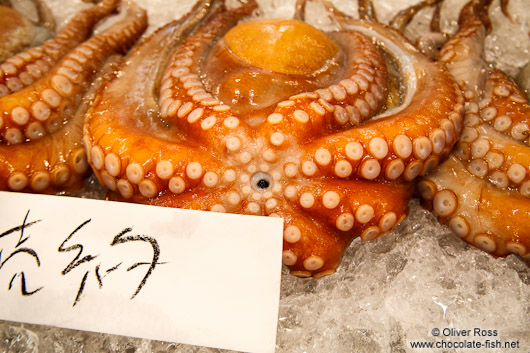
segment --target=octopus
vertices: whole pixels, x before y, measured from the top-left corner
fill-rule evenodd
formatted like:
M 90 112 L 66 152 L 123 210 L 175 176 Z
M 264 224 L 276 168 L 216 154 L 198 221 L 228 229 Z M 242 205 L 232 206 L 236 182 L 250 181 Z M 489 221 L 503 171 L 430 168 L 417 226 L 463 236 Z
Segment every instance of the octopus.
M 530 129 L 530 108 L 527 97 L 514 81 L 499 70 L 489 67 L 482 57 L 484 39 L 491 25 L 488 16 L 489 0 L 473 0 L 466 5 L 460 15 L 458 32 L 442 47 L 437 59 L 446 66 L 459 84 L 465 96 L 465 113 L 461 138 L 447 160 L 418 183 L 417 188 L 425 207 L 433 210 L 441 222 L 447 224 L 452 231 L 465 241 L 495 256 L 505 256 L 511 253 L 528 258 L 530 254 L 530 159 L 529 137 Z
M 294 275 L 320 277 L 335 271 L 346 248 L 354 238 L 374 239 L 392 230 L 407 214 L 415 179 L 430 172 L 448 157 L 461 131 L 466 98 L 444 64 L 426 58 L 398 32 L 374 21 L 362 20 L 344 20 L 342 29 L 326 33 L 298 19 L 274 19 L 239 22 L 253 13 L 257 6 L 253 1 L 228 10 L 221 1 L 200 0 L 187 15 L 162 27 L 141 43 L 123 60 L 114 74 L 97 93 L 86 116 L 83 140 L 89 163 L 101 184 L 109 188 L 108 199 L 161 206 L 284 218 L 282 261 Z
M 14 55 L 0 65 L 0 190 L 49 193 L 62 192 L 79 188 L 89 170 L 87 159 L 82 143 L 84 116 L 98 87 L 122 55 L 136 42 L 147 26 L 146 12 L 132 2 L 122 3 L 123 19 L 94 35 L 93 28 L 99 21 L 113 13 L 119 4 L 119 0 L 104 0 L 80 12 L 70 20 L 56 36 L 40 45 Z

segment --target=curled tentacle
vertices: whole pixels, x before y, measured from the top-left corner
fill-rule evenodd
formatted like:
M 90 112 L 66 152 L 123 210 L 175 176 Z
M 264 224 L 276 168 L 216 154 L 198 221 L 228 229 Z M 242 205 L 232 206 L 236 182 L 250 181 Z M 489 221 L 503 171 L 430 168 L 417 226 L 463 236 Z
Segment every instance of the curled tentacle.
M 0 97 L 20 90 L 30 85 L 49 72 L 56 63 L 61 58 L 88 38 L 97 22 L 115 10 L 119 0 L 106 0 L 88 9 L 84 10 L 79 13 L 72 19 L 68 23 L 54 38 L 47 41 L 40 46 L 32 48 L 17 54 L 9 58 L 4 64 L 0 65 Z
M 49 133 L 53 133 L 67 121 L 71 111 L 80 101 L 88 87 L 94 74 L 108 56 L 114 53 L 123 53 L 136 41 L 147 26 L 145 12 L 133 3 L 129 3 L 126 7 L 126 18 L 84 42 L 63 57 L 44 77 L 28 87 L 0 98 L 0 112 L 1 116 L 0 133 L 0 141 L 7 144 L 16 144 L 37 139 Z
M 45 193 L 74 190 L 82 186 L 83 180 L 89 171 L 86 154 L 82 144 L 82 131 L 85 115 L 98 88 L 109 78 L 121 57 L 112 57 L 98 74 L 93 83 L 73 113 L 68 123 L 54 133 L 35 141 L 14 146 L 0 145 L 0 190 L 27 191 Z
M 387 86 L 385 65 L 381 54 L 375 45 L 365 36 L 357 32 L 349 31 L 343 31 L 339 34 L 334 34 L 332 38 L 336 38 L 338 42 L 345 48 L 345 55 L 347 59 L 342 63 L 346 68 L 340 76 L 334 79 L 336 83 L 326 86 L 313 91 L 296 94 L 277 104 L 273 112 L 269 115 L 261 129 L 262 133 L 268 135 L 288 133 L 298 139 L 292 142 L 307 141 L 336 131 L 348 129 L 358 125 L 379 111 L 386 97 Z M 288 148 L 291 141 L 287 141 L 283 148 Z
M 213 38 L 223 35 L 229 28 L 233 27 L 242 16 L 249 15 L 255 6 L 244 6 L 235 11 L 224 13 L 208 23 L 195 34 L 183 42 L 173 54 L 168 63 L 162 78 L 159 102 L 161 118 L 185 134 L 195 142 L 210 143 L 223 149 L 223 136 L 229 135 L 235 127 L 241 126 L 239 130 L 243 130 L 246 124 L 231 114 L 231 108 L 222 104 L 220 99 L 216 98 L 211 94 L 212 90 L 201 82 L 201 75 L 205 81 L 210 79 L 210 74 L 206 68 L 205 73 L 199 73 L 201 59 L 209 48 L 209 43 Z M 231 139 L 247 139 L 250 132 L 246 129 L 232 135 Z M 212 116 L 217 116 L 214 124 L 205 129 L 203 124 L 208 124 Z
M 458 158 L 451 156 L 448 160 L 426 178 L 419 183 L 418 187 L 426 205 L 434 211 L 442 222 L 447 224 L 453 232 L 467 242 L 489 253 L 499 256 L 504 256 L 513 253 L 526 257 L 530 255 L 530 234 L 527 226 L 530 221 L 530 199 L 506 188 L 501 189 L 484 179 L 473 177 Z
M 105 99 L 98 96 L 86 120 L 84 141 L 91 165 L 103 184 L 114 190 L 118 190 L 123 198 L 130 198 L 137 193 L 148 199 L 166 191 L 179 194 L 200 183 L 208 172 L 214 173 L 221 182 L 218 164 L 213 157 L 200 152 L 204 150 L 194 142 L 185 143 L 186 136 L 178 130 L 169 128 L 159 115 L 158 98 L 163 99 L 158 90 L 160 86 L 152 77 L 162 78 L 166 63 L 170 61 L 171 52 L 205 17 L 220 10 L 219 4 L 213 4 L 209 1 L 201 1 L 188 15 L 161 28 L 138 46 L 130 55 L 117 76 L 106 85 L 104 92 Z M 211 119 L 200 125 L 206 130 L 214 126 L 215 121 L 209 126 Z M 154 136 L 148 136 L 145 130 L 148 126 Z M 124 135 L 137 137 L 123 140 Z M 128 104 L 122 106 L 123 97 Z M 201 157 L 194 159 L 193 154 Z
M 81 44 L 63 58 L 46 76 L 24 89 L 0 98 L 0 106 L 3 110 L 0 120 L 4 144 L 0 145 L 0 190 L 43 192 L 49 193 L 73 189 L 79 187 L 88 170 L 87 158 L 82 143 L 82 130 L 84 122 L 84 116 L 95 94 L 96 87 L 109 77 L 115 66 L 107 63 L 116 61 L 115 55 L 125 53 L 147 26 L 146 13 L 134 4 L 130 3 L 125 6 L 125 18 Z M 100 68 L 105 67 L 104 73 L 99 73 Z

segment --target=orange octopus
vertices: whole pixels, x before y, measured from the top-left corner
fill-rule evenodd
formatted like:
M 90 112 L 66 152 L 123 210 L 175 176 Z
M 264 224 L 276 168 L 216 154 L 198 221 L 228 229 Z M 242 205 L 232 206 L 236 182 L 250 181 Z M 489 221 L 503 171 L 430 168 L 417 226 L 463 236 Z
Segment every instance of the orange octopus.
M 89 162 L 100 181 L 111 190 L 110 199 L 201 210 L 280 217 L 284 219 L 284 240 L 283 261 L 294 275 L 319 277 L 334 272 L 347 246 L 357 235 L 367 241 L 391 230 L 405 217 L 415 178 L 432 170 L 449 154 L 461 131 L 464 98 L 449 72 L 441 64 L 430 61 L 395 31 L 377 23 L 365 21 L 350 22 L 345 30 L 326 33 L 297 20 L 263 20 L 236 24 L 256 8 L 253 2 L 228 11 L 221 2 L 203 0 L 184 18 L 166 25 L 140 44 L 123 62 L 113 78 L 99 91 L 87 116 L 84 128 L 84 142 Z

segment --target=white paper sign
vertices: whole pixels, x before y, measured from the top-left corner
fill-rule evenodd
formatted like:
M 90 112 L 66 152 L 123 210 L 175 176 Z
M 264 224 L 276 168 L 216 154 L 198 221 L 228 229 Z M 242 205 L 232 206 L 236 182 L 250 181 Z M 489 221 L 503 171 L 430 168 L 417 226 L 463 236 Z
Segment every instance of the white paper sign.
M 276 218 L 234 215 L 65 197 L 0 192 L 0 319 L 83 330 L 250 352 L 274 352 L 276 335 L 281 275 L 282 219 Z

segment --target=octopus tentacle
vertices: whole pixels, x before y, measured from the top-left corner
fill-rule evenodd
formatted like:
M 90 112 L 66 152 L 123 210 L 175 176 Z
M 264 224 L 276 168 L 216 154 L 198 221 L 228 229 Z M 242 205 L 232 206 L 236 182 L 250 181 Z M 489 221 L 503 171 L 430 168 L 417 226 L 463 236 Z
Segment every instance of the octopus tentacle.
M 30 47 L 38 46 L 55 34 L 55 20 L 50 10 L 46 5 L 44 0 L 32 0 L 24 2 L 22 1 L 0 1 L 0 22 L 2 26 L 0 30 L 0 64 L 8 58 Z M 7 89 L 5 86 L 0 86 L 0 96 L 4 94 Z M 0 71 L 0 77 L 3 75 Z
M 54 38 L 47 41 L 40 46 L 32 48 L 11 57 L 4 62 L 0 67 L 0 97 L 19 90 L 30 85 L 39 79 L 49 71 L 57 62 L 62 57 L 89 37 L 95 24 L 100 20 L 115 10 L 119 0 L 104 0 L 99 4 L 78 13 Z
M 500 188 L 510 188 L 515 190 L 519 189 L 522 194 L 528 195 L 528 186 L 530 186 L 530 156 L 528 153 L 528 147 L 519 144 L 497 132 L 487 124 L 481 124 L 474 127 L 466 127 L 462 135 L 462 140 L 456 148 L 454 153 L 458 158 L 462 160 L 468 171 L 476 177 L 481 178 L 487 178 L 492 183 Z
M 429 32 L 421 34 L 415 41 L 415 47 L 428 57 L 435 59 L 439 50 L 448 40 L 448 35 L 444 33 L 440 30 L 440 16 L 442 0 L 425 0 L 401 11 L 390 21 L 390 26 L 396 29 L 404 35 L 407 26 L 416 14 L 426 7 L 430 6 L 434 6 L 434 10 L 430 25 Z
M 140 131 L 136 132 L 138 139 L 123 139 L 119 136 L 130 133 L 129 129 L 124 129 L 109 119 L 102 118 L 98 120 L 99 126 L 91 127 L 91 142 L 85 142 L 89 155 L 89 159 L 94 171 L 104 185 L 115 191 L 119 191 L 124 198 L 130 198 L 138 192 L 145 198 L 149 199 L 167 190 L 179 195 L 185 190 L 199 185 L 204 178 L 208 178 L 207 173 L 214 173 L 217 181 L 224 172 L 216 159 L 205 156 L 195 160 L 192 156 L 202 154 L 201 148 L 177 143 L 165 142 L 157 137 L 145 136 Z M 113 134 L 107 134 L 109 127 L 113 129 Z M 167 144 L 164 149 L 159 148 L 162 143 Z
M 449 152 L 456 141 L 461 130 L 464 99 L 455 83 L 441 66 L 431 62 L 412 48 L 403 38 L 379 25 L 360 22 L 355 24 L 350 24 L 351 28 L 369 33 L 374 30 L 373 36 L 377 36 L 394 55 L 402 61 L 400 70 L 411 78 L 408 82 L 407 92 L 403 103 L 372 118 L 363 125 L 363 129 L 352 129 L 315 140 L 308 146 L 308 156 L 312 155 L 319 149 L 331 146 L 330 153 L 335 156 L 340 156 L 340 165 L 334 168 L 335 175 L 344 178 L 365 178 L 371 180 L 383 174 L 391 180 L 402 178 L 408 181 L 415 179 L 418 175 L 426 173 L 436 166 Z M 430 106 L 425 106 L 425 101 L 430 101 Z M 429 77 L 423 74 L 429 71 Z M 343 164 L 347 169 L 341 168 Z
M 484 96 L 478 103 L 478 107 L 480 110 L 480 116 L 482 120 L 490 123 L 498 132 L 502 133 L 515 140 L 523 143 L 529 146 L 530 120 L 530 110 L 527 98 L 524 94 L 511 79 L 507 78 L 503 73 L 498 70 L 490 70 L 485 89 Z
M 436 213 L 441 222 L 447 223 L 454 233 L 466 241 L 494 255 L 503 256 L 512 253 L 529 257 L 530 235 L 527 228 L 530 206 L 530 151 L 528 145 L 528 121 L 530 112 L 527 98 L 515 83 L 498 70 L 489 70 L 482 57 L 483 41 L 490 24 L 487 14 L 489 1 L 470 1 L 461 12 L 459 23 L 461 28 L 440 52 L 440 61 L 444 62 L 465 91 L 465 114 L 461 139 L 448 160 L 441 165 L 418 184 L 418 191 L 424 200 L 424 205 Z
M 282 261 L 285 265 L 290 266 L 291 274 L 301 277 L 305 277 L 314 276 L 319 277 L 333 273 L 338 265 L 342 254 L 350 242 L 349 236 L 343 236 L 331 227 L 302 214 L 297 210 L 281 203 L 275 213 L 284 219 L 284 225 Z M 318 237 L 319 234 L 324 234 L 326 236 Z
M 95 79 L 93 84 L 72 116 L 70 122 L 59 129 L 56 133 L 47 135 L 42 139 L 16 146 L 0 145 L 0 190 L 24 191 L 29 190 L 35 192 L 55 192 L 59 190 L 72 190 L 80 187 L 84 177 L 89 170 L 87 159 L 82 143 L 82 129 L 84 121 L 84 117 L 97 90 L 116 67 L 119 57 L 111 58 Z
M 358 0 L 358 7 L 359 17 L 360 19 L 372 21 L 377 22 L 377 16 L 376 12 L 375 7 L 372 0 Z
M 404 32 L 406 27 L 417 13 L 421 10 L 427 7 L 439 4 L 443 0 L 424 0 L 419 3 L 400 11 L 390 22 L 389 26 L 396 29 L 402 33 Z
M 232 192 L 230 187 L 223 187 L 212 191 L 210 187 L 204 185 L 194 188 L 184 188 L 180 193 L 170 192 L 166 192 L 150 200 L 149 204 L 157 206 L 168 207 L 175 207 L 194 210 L 201 209 L 210 211 L 223 213 L 227 212 L 234 213 L 241 213 L 247 206 L 236 198 Z M 145 198 L 140 194 L 135 194 L 129 198 L 124 197 L 121 193 L 113 193 L 109 194 L 109 199 L 116 201 L 123 201 L 141 203 L 146 203 Z M 218 201 L 225 199 L 225 202 Z
M 372 240 L 392 229 L 408 212 L 407 205 L 400 201 L 412 193 L 412 184 L 390 183 L 377 183 L 360 180 L 351 183 L 338 180 L 324 183 L 316 182 L 305 185 L 292 186 L 297 191 L 287 199 L 291 206 L 282 205 L 270 210 L 276 214 L 284 218 L 284 263 L 290 266 L 292 273 L 297 275 L 312 274 L 324 275 L 334 271 L 337 265 L 337 253 L 341 254 L 349 244 L 354 237 L 360 235 L 363 240 Z
M 249 140 L 249 130 L 244 128 L 245 122 L 241 122 L 238 118 L 232 115 L 230 107 L 208 93 L 205 86 L 200 80 L 199 65 L 200 60 L 205 54 L 212 39 L 223 34 L 237 23 L 238 19 L 251 13 L 255 9 L 255 4 L 241 7 L 234 11 L 223 13 L 184 41 L 175 51 L 169 61 L 162 78 L 159 102 L 161 118 L 186 134 L 188 138 L 198 141 L 211 143 L 222 149 L 236 150 L 242 140 Z M 234 134 L 229 133 L 241 124 L 241 128 Z M 227 139 L 222 137 L 227 135 L 232 135 Z
M 61 61 L 58 68 L 51 71 L 51 76 L 43 78 L 33 85 L 0 99 L 0 106 L 5 107 L 10 104 L 15 104 L 13 108 L 7 110 L 14 122 L 21 126 L 27 126 L 24 132 L 30 141 L 22 144 L 13 143 L 23 140 L 21 129 L 17 127 L 9 127 L 11 122 L 6 120 L 6 111 L 0 121 L 5 129 L 5 138 L 9 144 L 0 144 L 0 189 L 5 190 L 41 192 L 48 193 L 73 189 L 80 186 L 82 179 L 88 170 L 87 158 L 82 143 L 84 116 L 101 81 L 106 80 L 116 65 L 105 65 L 115 54 L 123 53 L 139 37 L 147 25 L 145 12 L 131 2 L 126 9 L 127 15 L 123 20 L 113 25 L 93 39 L 83 43 Z M 73 55 L 77 56 L 77 60 L 82 60 L 88 73 L 69 71 L 76 76 L 74 84 L 64 76 L 67 64 L 61 65 Z M 38 118 L 48 110 L 47 116 L 52 115 L 51 108 L 59 112 L 67 124 L 61 125 L 49 119 L 46 128 Z M 57 87 L 57 80 L 68 80 L 70 91 L 75 97 L 61 97 L 60 92 L 65 86 Z M 33 100 L 40 90 L 43 101 Z M 108 67 L 102 75 L 98 73 L 102 66 Z M 81 89 L 72 93 L 74 85 L 78 85 Z M 22 104 L 32 104 L 30 108 L 24 108 Z M 54 133 L 45 135 L 45 128 Z M 92 84 L 94 77 L 98 81 Z M 80 81 L 86 79 L 91 81 L 85 82 Z M 22 95 L 27 91 L 27 97 Z
M 2 24 L 2 28 L 0 31 L 0 62 L 2 62 L 16 53 L 28 47 L 32 42 L 34 35 L 34 29 L 31 22 L 24 15 L 12 8 L 4 6 L 0 6 L 0 19 Z M 0 96 L 7 94 L 7 88 L 4 84 L 0 88 Z
M 530 236 L 528 232 L 528 225 L 530 221 L 530 199 L 508 189 L 502 190 L 482 179 L 473 177 L 458 158 L 451 156 L 447 161 L 417 185 L 427 207 L 432 208 L 442 222 L 447 224 L 453 232 L 464 240 L 492 254 L 503 257 L 511 252 L 525 257 L 530 255 Z M 507 207 L 507 205 L 518 205 L 515 207 Z
M 484 98 L 477 103 L 468 102 L 465 123 L 460 142 L 454 152 L 456 156 L 462 160 L 468 171 L 476 177 L 489 179 L 491 183 L 503 189 L 509 187 L 514 190 L 518 190 L 527 197 L 530 184 L 530 157 L 528 141 L 530 109 L 527 99 L 515 84 L 499 71 L 492 71 L 488 80 Z
M 512 22 L 513 22 L 513 17 L 512 19 L 511 15 L 508 10 L 509 0 L 502 0 L 500 1 L 501 9 L 502 13 Z
M 476 97 L 479 97 L 486 84 L 488 69 L 486 62 L 480 57 L 484 49 L 484 43 L 486 35 L 490 27 L 489 17 L 487 15 L 487 8 L 490 0 L 473 0 L 464 7 L 459 18 L 459 30 L 454 36 L 450 38 L 440 51 L 438 55 L 438 61 L 444 64 L 449 70 L 464 91 L 472 91 Z
M 306 0 L 297 0 L 295 4 L 295 9 L 293 17 L 293 19 L 301 21 L 304 21 L 305 17 Z
M 48 133 L 53 133 L 66 122 L 73 107 L 77 106 L 90 83 L 95 71 L 112 53 L 123 52 L 136 41 L 147 25 L 146 12 L 130 2 L 126 7 L 126 18 L 84 42 L 62 58 L 47 75 L 29 87 L 0 98 L 0 138 L 3 143 L 16 144 L 40 138 Z

